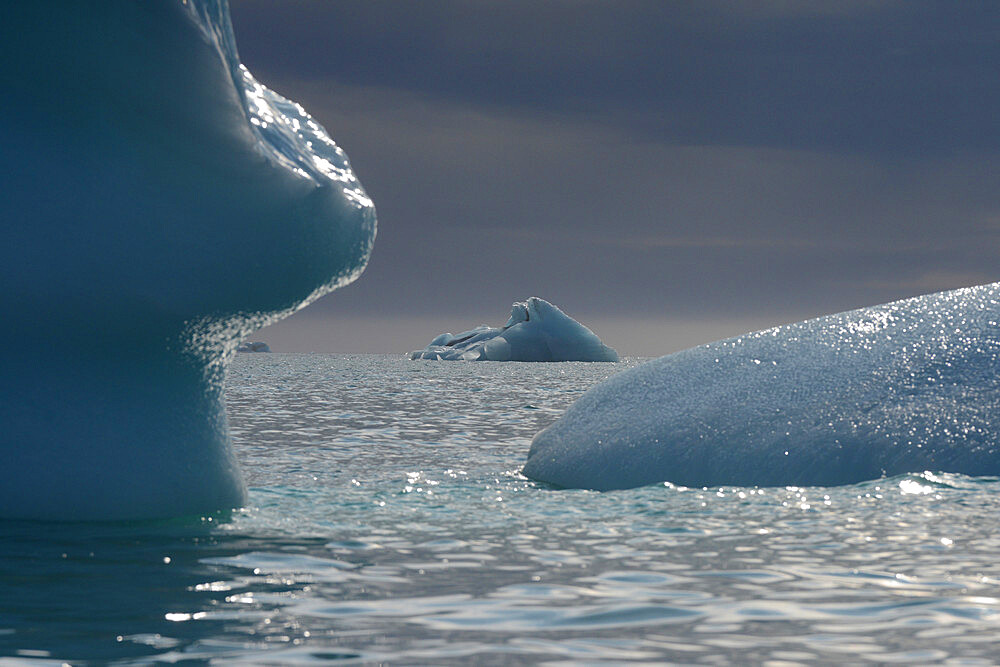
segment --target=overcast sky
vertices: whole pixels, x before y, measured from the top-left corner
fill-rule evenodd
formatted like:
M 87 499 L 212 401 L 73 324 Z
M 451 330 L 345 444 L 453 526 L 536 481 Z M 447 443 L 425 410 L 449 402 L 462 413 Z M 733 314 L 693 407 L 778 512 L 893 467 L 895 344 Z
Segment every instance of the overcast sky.
M 506 322 L 511 302 L 537 294 L 587 325 L 622 354 L 658 355 L 741 331 L 1000 278 L 1000 3 L 853 0 L 689 1 L 570 0 L 527 1 L 230 0 L 241 59 L 265 85 L 303 104 L 346 151 L 378 210 L 379 232 L 371 262 L 360 280 L 257 335 L 278 351 L 403 352 L 423 347 L 437 333 Z

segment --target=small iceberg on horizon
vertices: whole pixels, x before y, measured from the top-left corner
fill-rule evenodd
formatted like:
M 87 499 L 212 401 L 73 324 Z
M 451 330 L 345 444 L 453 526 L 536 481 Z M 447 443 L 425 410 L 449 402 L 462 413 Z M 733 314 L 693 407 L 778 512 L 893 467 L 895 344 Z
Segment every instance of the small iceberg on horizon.
M 459 334 L 441 333 L 424 349 L 410 353 L 410 360 L 559 362 L 564 361 L 617 362 L 619 358 L 617 352 L 603 343 L 591 330 L 567 315 L 554 305 L 538 297 L 532 297 L 523 302 L 515 302 L 512 306 L 510 318 L 501 329 L 482 325 Z
M 691 487 L 744 486 L 836 486 L 926 470 L 978 476 L 1000 476 L 1000 282 L 922 296 L 804 321 L 695 347 L 651 361 L 616 375 L 588 390 L 554 423 L 534 437 L 522 474 L 563 488 L 624 489 L 665 482 Z
M 268 353 L 272 351 L 266 342 L 260 341 L 248 341 L 240 344 L 236 351 L 240 353 Z

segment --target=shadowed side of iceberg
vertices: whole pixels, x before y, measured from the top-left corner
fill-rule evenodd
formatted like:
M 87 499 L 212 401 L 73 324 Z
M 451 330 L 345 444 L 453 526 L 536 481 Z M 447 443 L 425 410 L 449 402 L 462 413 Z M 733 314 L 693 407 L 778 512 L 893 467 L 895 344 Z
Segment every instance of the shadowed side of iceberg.
M 976 475 L 1000 475 L 1000 324 L 1000 283 L 919 297 L 802 322 L 705 345 L 663 357 L 610 378 L 585 393 L 560 419 L 535 437 L 523 472 L 527 477 L 565 487 L 611 490 L 667 481 L 685 486 L 747 485 L 838 485 L 926 469 Z
M 223 367 L 243 337 L 357 277 L 365 266 L 375 235 L 375 209 L 352 172 L 347 157 L 301 107 L 264 88 L 239 64 L 225 0 L 177 0 L 153 3 L 16 3 L 6 8 L 0 27 L 0 160 L 6 182 L 0 204 L 4 241 L 0 246 L 0 307 L 5 316 L 0 335 L 0 453 L 0 517 L 107 519 L 174 516 L 239 506 L 246 493 L 229 443 L 222 400 Z
M 411 352 L 410 359 L 442 360 L 551 362 L 566 361 L 615 362 L 619 360 L 617 352 L 603 343 L 591 330 L 565 314 L 557 306 L 537 297 L 532 297 L 523 302 L 515 302 L 512 306 L 510 318 L 501 329 L 483 325 L 456 335 L 445 333 L 438 335 L 425 349 Z

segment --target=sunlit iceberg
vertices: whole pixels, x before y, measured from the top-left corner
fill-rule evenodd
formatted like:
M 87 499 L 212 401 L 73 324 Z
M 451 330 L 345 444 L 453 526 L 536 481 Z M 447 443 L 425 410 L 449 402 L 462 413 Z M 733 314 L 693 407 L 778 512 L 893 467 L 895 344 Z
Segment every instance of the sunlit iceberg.
M 515 302 L 512 306 L 510 318 L 502 328 L 483 325 L 456 335 L 444 332 L 432 340 L 428 347 L 411 353 L 411 359 L 482 361 L 510 361 L 543 362 L 571 361 L 612 362 L 618 361 L 617 352 L 603 343 L 591 330 L 568 316 L 551 303 L 537 297 L 532 297 L 524 302 Z
M 245 488 L 229 444 L 222 395 L 224 365 L 244 336 L 356 278 L 366 265 L 375 234 L 375 211 L 342 152 L 302 107 L 266 89 L 239 63 L 225 0 L 166 0 L 159 2 L 7 3 L 0 26 L 0 167 L 5 179 L 0 204 L 4 240 L 0 245 L 0 349 L 4 350 L 0 368 L 0 513 L 1 517 L 92 519 L 174 516 L 240 506 Z
M 616 375 L 586 392 L 561 418 L 534 438 L 524 470 L 526 476 L 560 486 L 605 490 L 635 487 L 664 481 L 687 486 L 745 485 L 838 485 L 923 470 L 1000 476 L 1000 283 L 933 294 L 806 321 L 700 346 L 661 358 Z

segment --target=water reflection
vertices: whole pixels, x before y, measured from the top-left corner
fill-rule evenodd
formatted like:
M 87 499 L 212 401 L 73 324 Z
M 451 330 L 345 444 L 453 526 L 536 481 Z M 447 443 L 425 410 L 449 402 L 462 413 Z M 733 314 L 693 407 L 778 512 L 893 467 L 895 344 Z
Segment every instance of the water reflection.
M 241 359 L 230 404 L 237 449 L 252 481 L 250 508 L 219 521 L 113 524 L 0 523 L 0 656 L 100 663 L 131 663 L 221 660 L 243 663 L 455 663 L 648 661 L 680 663 L 890 661 L 934 662 L 952 658 L 989 663 L 1000 621 L 1000 532 L 991 518 L 1000 511 L 999 480 L 924 473 L 835 488 L 688 488 L 660 485 L 620 492 L 558 491 L 526 480 L 516 472 L 535 426 L 532 415 L 553 413 L 596 377 L 561 366 L 518 370 L 465 363 L 438 369 L 385 360 L 264 358 Z M 425 414 L 427 388 L 447 384 L 481 390 L 437 394 L 440 413 Z M 378 416 L 379 401 L 413 420 L 405 429 Z M 322 397 L 346 383 L 356 386 L 335 402 Z M 360 380 L 373 373 L 386 380 L 374 387 Z

